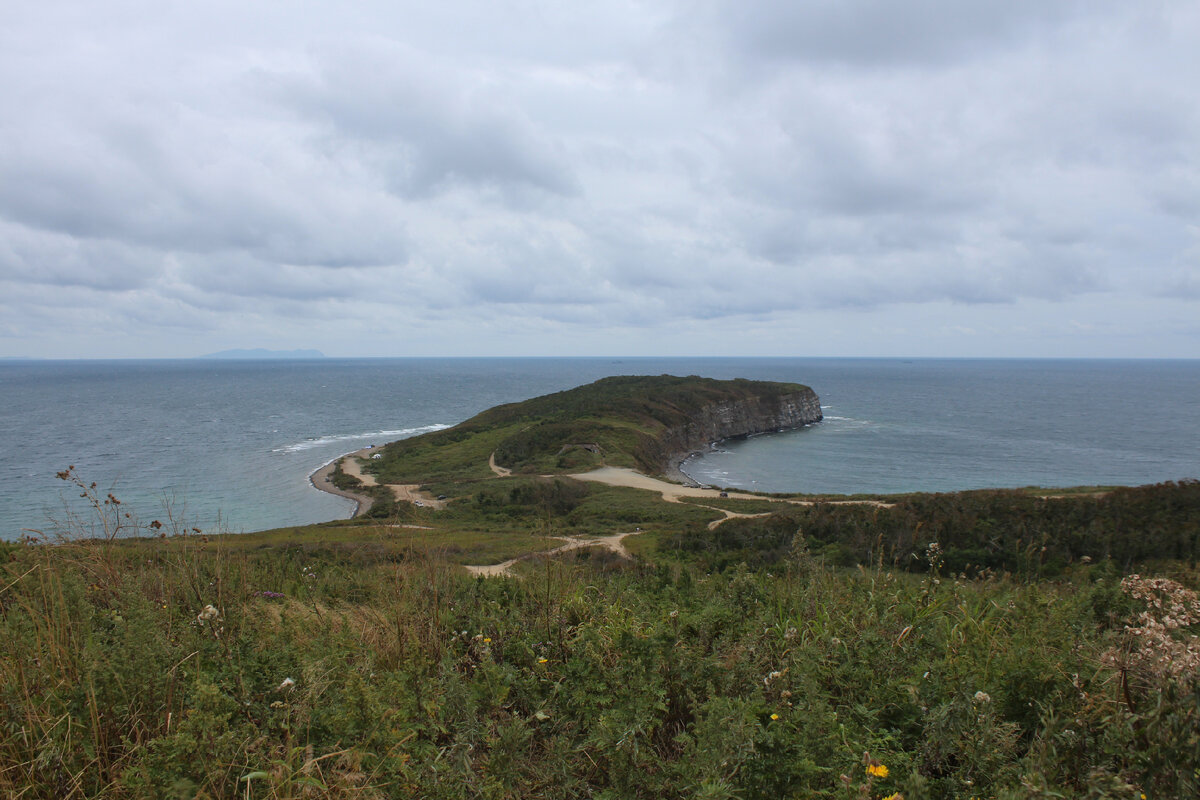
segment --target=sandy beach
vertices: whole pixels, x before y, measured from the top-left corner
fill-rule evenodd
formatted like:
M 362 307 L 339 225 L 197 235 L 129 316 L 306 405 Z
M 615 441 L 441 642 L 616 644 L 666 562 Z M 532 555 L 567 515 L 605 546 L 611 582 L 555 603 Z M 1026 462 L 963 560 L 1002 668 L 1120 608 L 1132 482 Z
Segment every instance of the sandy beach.
M 765 496 L 734 491 L 723 492 L 722 490 L 676 484 L 651 477 L 627 468 L 603 467 L 589 472 L 572 474 L 567 476 L 579 480 L 592 481 L 611 485 L 642 489 L 659 492 L 666 502 L 678 502 L 681 497 L 705 498 L 716 499 L 722 497 L 736 499 L 787 503 L 797 505 L 815 505 L 817 501 Z M 894 504 L 873 500 L 836 500 L 832 501 L 819 501 L 841 505 L 868 505 L 880 507 L 890 507 Z
M 373 502 L 373 498 L 364 495 L 340 489 L 332 484 L 332 476 L 337 464 L 344 457 L 339 457 L 318 469 L 310 475 L 310 481 L 316 489 L 352 500 L 356 503 L 355 509 L 350 516 L 353 517 L 359 514 Z
M 338 495 L 355 501 L 357 505 L 352 517 L 357 516 L 370 507 L 374 499 L 367 495 L 347 490 L 340 489 L 332 484 L 332 475 L 339 463 L 345 473 L 358 479 L 365 486 L 380 486 L 374 475 L 364 472 L 360 460 L 368 458 L 380 448 L 368 447 L 340 456 L 309 476 L 313 486 L 319 490 Z M 384 484 L 397 500 L 411 503 L 415 505 L 439 510 L 445 507 L 445 503 L 427 492 L 421 491 L 418 484 Z

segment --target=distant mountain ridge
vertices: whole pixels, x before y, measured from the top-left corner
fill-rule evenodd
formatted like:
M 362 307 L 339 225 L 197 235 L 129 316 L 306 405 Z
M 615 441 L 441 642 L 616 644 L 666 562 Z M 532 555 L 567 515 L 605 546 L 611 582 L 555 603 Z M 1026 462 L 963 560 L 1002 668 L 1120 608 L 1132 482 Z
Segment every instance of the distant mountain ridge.
M 253 349 L 232 349 L 204 355 L 197 357 L 203 359 L 311 359 L 326 358 L 320 350 L 310 349 L 282 350 L 271 350 L 263 348 L 255 348 Z

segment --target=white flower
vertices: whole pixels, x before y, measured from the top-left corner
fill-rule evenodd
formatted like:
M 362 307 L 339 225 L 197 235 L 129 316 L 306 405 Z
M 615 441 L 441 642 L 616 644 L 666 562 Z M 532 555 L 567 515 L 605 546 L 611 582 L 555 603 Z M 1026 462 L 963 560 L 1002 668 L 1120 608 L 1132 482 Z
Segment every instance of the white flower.
M 217 608 L 210 604 L 204 606 L 200 613 L 196 616 L 198 621 L 202 622 L 216 619 L 220 617 L 220 613 Z
M 974 696 L 974 702 L 982 704 L 990 703 L 991 699 L 990 695 L 985 692 L 981 691 L 977 691 Z
M 290 677 L 286 677 L 276 689 L 276 691 L 284 691 L 289 690 L 295 686 L 296 681 Z

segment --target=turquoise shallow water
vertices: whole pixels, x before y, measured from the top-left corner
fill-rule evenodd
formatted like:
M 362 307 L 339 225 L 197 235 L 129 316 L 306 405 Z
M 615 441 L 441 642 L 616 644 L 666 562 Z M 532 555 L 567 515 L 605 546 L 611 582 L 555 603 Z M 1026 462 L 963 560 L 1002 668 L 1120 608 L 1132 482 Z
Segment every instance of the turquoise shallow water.
M 351 504 L 311 488 L 307 475 L 344 452 L 457 422 L 494 405 L 560 390 L 614 374 L 686 374 L 796 381 L 810 384 L 821 397 L 827 420 L 804 430 L 723 443 L 712 453 L 689 462 L 685 469 L 701 482 L 766 490 L 826 492 L 948 490 L 989 486 L 1135 484 L 1200 476 L 1200 362 L 788 359 L 329 359 L 299 362 L 146 361 L 0 363 L 0 538 L 16 538 L 24 528 L 44 529 L 76 500 L 53 475 L 70 464 L 148 518 L 162 516 L 164 504 L 197 527 L 249 530 L 347 517 Z

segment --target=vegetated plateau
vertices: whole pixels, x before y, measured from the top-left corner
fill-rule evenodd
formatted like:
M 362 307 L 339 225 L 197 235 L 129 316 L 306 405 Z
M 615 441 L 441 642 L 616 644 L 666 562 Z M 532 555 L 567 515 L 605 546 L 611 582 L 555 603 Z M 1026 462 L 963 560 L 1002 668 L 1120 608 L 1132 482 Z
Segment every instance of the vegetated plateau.
M 1046 492 L 1031 490 L 849 498 L 751 495 L 618 485 L 574 477 L 605 467 L 665 476 L 698 438 L 786 412 L 799 424 L 806 386 L 663 377 L 614 379 L 488 411 L 450 429 L 394 443 L 333 481 L 374 501 L 367 513 L 352 520 L 236 536 L 182 529 L 169 518 L 145 521 L 71 469 L 62 472 L 91 516 L 68 520 L 53 540 L 0 545 L 0 790 L 13 797 L 851 798 L 1190 797 L 1200 795 L 1199 483 Z M 482 577 L 464 568 L 492 566 L 509 577 Z M 419 506 L 400 498 L 445 497 Z

